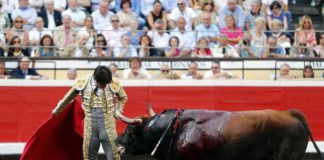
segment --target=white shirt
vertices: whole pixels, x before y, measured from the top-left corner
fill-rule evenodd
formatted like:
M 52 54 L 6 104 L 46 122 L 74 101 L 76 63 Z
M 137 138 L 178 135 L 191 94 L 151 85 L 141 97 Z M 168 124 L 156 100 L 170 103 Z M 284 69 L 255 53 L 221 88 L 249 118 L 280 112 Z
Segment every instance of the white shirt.
M 50 29 L 54 29 L 56 26 L 54 18 L 54 11 L 51 13 L 50 14 L 47 10 L 48 25 L 49 30 Z
M 170 16 L 170 20 L 171 19 L 175 21 L 177 21 L 179 17 L 183 16 L 186 20 L 186 25 L 185 27 L 186 31 L 192 31 L 192 23 L 194 18 L 197 17 L 197 16 L 194 10 L 191 8 L 186 7 L 186 9 L 182 12 L 177 8 L 172 9 Z
M 194 49 L 194 48 L 196 44 L 196 39 L 193 31 L 184 31 L 183 33 L 178 30 L 178 28 L 177 28 L 175 29 L 174 29 L 171 33 L 170 37 L 175 36 L 179 38 L 179 48 L 185 48 Z
M 59 9 L 63 8 L 65 11 L 65 9 L 67 5 L 67 0 L 57 0 L 53 1 L 54 3 L 54 9 Z
M 2 2 L 2 11 L 7 13 L 9 14 L 15 9 L 19 7 L 19 0 L 1 0 Z
M 213 77 L 214 75 L 212 71 L 210 70 L 208 71 L 204 74 L 204 79 L 208 79 Z M 228 71 L 228 75 L 233 76 L 231 72 L 230 74 Z M 224 71 L 222 70 L 220 70 L 220 73 L 224 73 Z M 225 79 L 223 77 L 219 79 Z
M 121 45 L 121 36 L 127 32 L 128 31 L 117 29 L 119 30 L 113 30 L 112 26 L 105 28 L 104 31 L 102 33 L 107 41 L 107 45 L 110 47 L 119 46 Z
M 82 52 L 82 48 L 76 47 L 76 48 L 75 52 L 74 57 L 83 57 Z
M 131 71 L 131 70 L 129 67 L 127 70 L 126 68 L 123 72 L 123 77 L 124 79 L 128 79 L 128 76 Z M 148 73 L 146 69 L 142 68 L 140 68 L 139 71 L 140 72 L 144 74 L 149 78 L 147 79 L 151 79 L 151 75 Z
M 102 30 L 111 26 L 110 17 L 115 13 L 113 13 L 109 11 L 108 11 L 107 15 L 102 15 L 99 10 L 94 11 L 91 15 L 93 18 L 93 25 L 96 30 L 98 30 L 98 32 L 102 32 Z
M 84 11 L 83 11 L 79 9 L 78 9 L 74 11 L 73 12 L 70 8 L 62 12 L 62 18 L 64 14 L 67 14 L 71 16 L 72 20 L 72 22 L 83 22 L 83 25 L 80 27 L 76 27 L 74 28 L 79 29 L 83 27 L 84 25 L 84 20 L 86 16 Z
M 41 38 L 42 37 L 46 34 L 50 35 L 51 36 L 52 36 L 52 32 L 47 28 L 42 28 L 44 29 L 40 31 L 38 30 L 36 29 L 38 28 L 35 28 L 29 32 L 29 40 L 40 40 Z
M 169 46 L 168 41 L 169 43 L 169 38 L 170 38 L 169 34 L 164 32 L 162 35 L 156 31 L 149 31 L 148 34 L 149 37 L 151 37 L 153 46 L 159 48 L 164 48 Z

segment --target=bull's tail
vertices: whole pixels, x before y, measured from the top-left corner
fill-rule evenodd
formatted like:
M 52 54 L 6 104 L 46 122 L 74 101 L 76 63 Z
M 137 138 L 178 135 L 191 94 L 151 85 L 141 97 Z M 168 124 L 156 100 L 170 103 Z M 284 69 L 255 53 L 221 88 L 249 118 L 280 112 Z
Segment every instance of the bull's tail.
M 306 129 L 311 140 L 317 152 L 321 159 L 322 160 L 324 160 L 324 158 L 318 146 L 315 141 L 310 129 L 308 122 L 305 117 L 304 114 L 297 110 L 293 109 L 288 111 L 290 112 L 290 114 L 299 119 L 302 123 Z

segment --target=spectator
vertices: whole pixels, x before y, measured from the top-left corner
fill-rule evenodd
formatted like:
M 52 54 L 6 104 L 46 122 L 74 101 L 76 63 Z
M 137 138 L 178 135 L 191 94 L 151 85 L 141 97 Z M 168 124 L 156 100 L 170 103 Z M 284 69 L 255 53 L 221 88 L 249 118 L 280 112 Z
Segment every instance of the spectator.
M 324 57 L 324 32 L 320 34 L 319 41 L 319 45 L 315 46 L 313 50 L 314 57 Z
M 18 36 L 15 36 L 10 40 L 9 44 L 8 53 L 8 57 L 15 57 L 30 56 L 30 54 L 28 50 L 26 49 L 24 49 L 23 44 L 22 46 L 21 40 Z
M 28 46 L 29 43 L 28 32 L 27 30 L 23 30 L 23 19 L 20 15 L 16 16 L 13 22 L 13 24 L 12 28 L 6 31 L 6 41 L 9 42 L 14 36 L 18 36 L 22 41 L 22 45 L 25 46 Z M 25 48 L 27 47 L 23 47 Z
M 93 48 L 94 43 L 96 36 L 97 38 L 97 33 L 93 26 L 93 17 L 89 16 L 86 16 L 85 20 L 84 24 L 85 22 L 85 27 L 81 29 L 82 32 L 86 32 L 89 35 L 88 40 L 86 44 L 88 50 L 91 50 L 89 49 Z
M 26 56 L 23 56 L 19 58 L 18 63 L 19 63 L 17 67 L 12 70 L 11 75 L 12 78 L 21 79 L 30 79 L 35 80 L 42 79 L 43 77 L 43 76 L 36 72 L 37 71 L 33 68 L 29 68 L 30 63 L 30 59 Z
M 201 2 L 201 0 L 188 0 L 189 4 L 189 6 L 197 12 L 197 11 L 202 9 Z
M 173 37 L 170 37 L 169 41 L 169 45 L 165 50 L 166 57 L 178 57 L 182 56 L 181 50 L 179 48 L 179 38 L 175 36 L 171 36 Z
M 130 45 L 130 39 L 127 34 L 123 34 L 125 35 L 122 35 L 121 40 L 121 46 L 118 46 L 114 48 L 113 56 L 116 57 L 137 57 L 138 55 L 134 46 Z
M 253 30 L 255 27 L 255 23 L 257 18 L 260 17 L 264 17 L 262 18 L 266 19 L 266 15 L 265 13 L 261 11 L 261 4 L 260 0 L 253 0 L 252 4 L 251 5 L 251 9 L 250 11 L 246 13 L 245 18 L 245 27 L 249 32 L 249 30 Z
M 33 54 L 36 49 L 38 45 L 39 46 L 40 39 L 45 35 L 47 34 L 48 35 L 52 36 L 52 32 L 48 29 L 44 27 L 44 23 L 42 18 L 41 17 L 37 17 L 35 21 L 36 23 L 36 27 L 32 29 L 29 33 L 29 44 L 31 47 L 32 52 Z
M 131 4 L 130 0 L 122 0 L 121 3 L 121 10 L 117 12 L 118 18 L 119 16 L 120 25 L 121 29 L 125 30 L 129 30 L 130 28 L 130 20 L 136 20 L 137 14 L 131 10 Z
M 180 76 L 176 73 L 172 72 L 172 71 L 169 66 L 168 64 L 162 64 L 160 68 L 160 72 L 155 75 L 154 78 L 157 79 L 167 79 L 171 80 L 176 79 L 180 79 Z
M 67 54 L 61 56 L 66 57 L 89 57 L 89 50 L 86 45 L 87 41 L 88 41 L 89 35 L 85 32 L 78 32 L 77 37 L 77 41 L 75 47 L 69 48 L 72 50 L 69 52 L 67 52 Z
M 135 13 L 136 15 L 136 20 L 138 23 L 139 24 L 138 29 L 143 29 L 145 25 L 145 20 L 140 16 L 141 14 L 141 5 L 142 1 L 140 0 L 130 0 L 131 11 Z M 115 0 L 115 12 L 118 13 L 121 9 L 122 8 L 121 3 L 122 0 Z
M 282 25 L 282 28 L 281 28 L 283 32 L 287 31 L 288 27 L 287 17 L 282 13 L 281 9 L 281 5 L 278 1 L 274 1 L 271 3 L 270 10 L 271 8 L 271 13 L 272 14 L 268 15 L 268 25 L 269 29 L 273 30 L 272 21 L 275 19 L 281 20 L 280 21 Z
M 70 15 L 68 14 L 63 14 L 63 24 L 55 29 L 53 35 L 54 42 L 56 47 L 58 47 L 59 51 L 58 53 L 60 56 L 70 54 L 68 53 L 71 49 L 76 40 L 76 36 L 77 32 L 74 29 L 72 25 L 72 20 Z
M 70 80 L 75 80 L 77 77 L 77 69 L 75 68 L 70 68 L 67 73 L 67 79 Z
M 10 19 L 7 13 L 3 11 L 2 7 L 3 8 L 4 7 L 2 1 L 3 0 L 0 0 L 0 22 L 1 20 L 0 29 L 0 46 L 4 46 L 2 45 L 6 44 L 5 36 L 4 34 L 4 30 L 9 29 L 11 25 Z
M 121 45 L 120 42 L 121 36 L 126 33 L 126 31 L 121 29 L 120 26 L 120 21 L 118 16 L 116 15 L 112 15 L 110 21 L 112 24 L 113 25 L 105 29 L 102 33 L 105 37 L 107 41 L 108 47 L 110 48 L 110 52 L 112 52 L 114 46 L 118 46 Z
M 301 44 L 305 45 L 308 47 L 314 47 L 316 44 L 316 38 L 315 31 L 313 27 L 312 21 L 310 17 L 305 15 L 305 16 L 302 17 L 299 22 L 299 25 L 295 32 L 294 45 L 294 46 L 298 46 Z
M 314 78 L 315 77 L 313 69 L 311 65 L 306 65 L 305 67 L 304 65 L 303 74 L 303 78 Z
M 228 40 L 228 39 L 227 35 L 223 34 L 219 36 L 219 43 L 218 45 L 213 47 L 212 49 L 212 53 L 213 57 L 220 58 L 236 58 L 240 57 L 236 50 L 233 46 L 229 45 Z
M 185 27 L 186 31 L 192 31 L 196 24 L 197 24 L 196 19 L 197 16 L 195 12 L 192 8 L 187 7 L 185 0 L 178 0 L 178 4 L 177 2 L 178 7 L 177 8 L 173 8 L 169 17 L 169 22 L 171 29 L 174 29 L 176 26 L 176 21 L 177 21 L 179 17 L 184 17 L 186 20 L 186 25 Z
M 111 26 L 111 21 L 110 23 L 111 15 L 115 14 L 113 13 L 108 10 L 109 6 L 109 2 L 107 1 L 101 1 L 99 5 L 99 9 L 94 11 L 91 15 L 93 18 L 93 23 L 94 29 L 96 29 L 99 33 L 103 32 L 103 30 Z
M 138 46 L 139 44 L 139 40 L 142 35 L 144 35 L 144 34 L 143 30 L 138 30 L 138 22 L 135 20 L 131 20 L 130 23 L 130 31 L 127 32 L 127 34 L 130 38 L 130 44 L 134 46 Z
M 243 32 L 241 28 L 237 26 L 235 21 L 235 17 L 231 15 L 227 16 L 226 17 L 226 27 L 221 29 L 221 32 L 222 34 L 226 34 L 228 37 L 228 43 L 233 46 L 234 46 L 240 43 L 243 37 Z
M 64 10 L 65 12 L 65 10 L 67 7 L 67 0 L 55 0 L 54 7 L 54 9 L 60 12 L 61 14 Z
M 234 77 L 231 73 L 227 72 L 226 72 L 223 70 L 222 70 L 219 62 L 215 61 L 216 62 L 213 62 L 211 66 L 211 70 L 207 71 L 204 75 L 204 79 L 229 79 Z
M 9 18 L 11 17 L 12 20 L 13 18 L 11 14 L 12 11 L 19 7 L 19 3 L 18 1 L 20 0 L 1 0 L 2 2 L 2 7 L 1 9 L 3 12 L 8 14 Z
M 279 75 L 276 77 L 271 78 L 274 80 L 279 80 L 294 79 L 298 77 L 290 73 L 290 68 L 289 64 L 285 63 L 284 63 L 280 66 Z
M 171 36 L 175 36 L 179 38 L 179 47 L 182 51 L 182 55 L 186 57 L 186 56 L 190 56 L 190 52 L 195 48 L 196 44 L 196 38 L 193 32 L 191 31 L 187 31 L 185 27 L 186 25 L 186 19 L 183 17 L 179 17 L 177 21 L 177 28 L 176 28 L 171 32 Z
M 163 11 L 162 4 L 159 0 L 155 0 L 153 3 L 153 10 L 149 12 L 147 18 L 147 22 L 146 22 L 148 25 L 149 29 L 153 29 L 155 24 L 155 21 L 159 19 L 163 21 L 163 25 L 162 28 L 163 30 L 167 30 L 167 15 L 165 11 Z
M 212 55 L 212 53 L 208 45 L 208 38 L 204 37 L 202 37 L 198 40 L 197 45 L 197 47 L 195 48 L 191 54 L 191 57 L 205 58 L 213 56 Z
M 201 10 L 197 10 L 197 25 L 202 24 L 204 21 L 204 15 L 205 13 L 209 13 L 211 17 L 211 25 L 214 25 L 218 27 L 219 23 L 219 21 L 218 12 L 216 12 L 215 5 L 214 1 L 212 0 L 201 0 L 202 2 L 202 8 Z
M 288 12 L 288 0 L 262 0 L 262 11 L 268 15 L 272 14 L 271 13 L 271 4 L 275 1 L 279 2 L 281 6 L 283 11 L 286 12 Z
M 31 8 L 33 8 L 37 11 L 35 12 L 40 12 L 43 7 L 44 9 L 44 0 L 28 0 L 28 2 Z
M 272 36 L 268 38 L 267 44 L 262 55 L 262 58 L 274 57 L 275 58 L 286 58 L 287 56 L 285 51 L 284 48 L 283 49 L 280 45 L 279 46 L 277 42 L 278 38 L 274 36 Z
M 148 35 L 144 35 L 142 36 L 141 36 L 139 44 L 140 46 L 141 47 L 137 49 L 137 54 L 138 52 L 139 57 L 145 57 L 158 56 L 158 52 L 152 45 L 151 39 Z
M 154 28 L 150 31 L 148 33 L 148 37 L 149 35 L 152 40 L 152 42 L 153 46 L 157 48 L 157 55 L 154 56 L 165 56 L 164 50 L 168 45 L 168 43 L 170 36 L 163 28 L 164 25 L 162 20 L 161 19 L 157 19 L 154 24 Z
M 102 34 L 98 34 L 96 39 L 96 43 L 90 54 L 90 57 L 113 57 L 111 56 L 113 55 L 109 54 L 109 49 L 107 47 L 107 42 L 105 38 Z
M 290 35 L 283 31 L 282 28 L 282 24 L 280 20 L 276 19 L 275 19 L 273 20 L 272 20 L 271 24 L 272 28 L 269 33 L 269 37 L 272 36 L 274 36 L 278 38 L 278 44 L 282 47 L 286 48 L 287 50 L 288 51 L 291 47 L 290 39 L 289 37 Z
M 228 0 L 227 3 L 227 5 L 220 10 L 219 14 L 220 20 L 219 18 L 220 24 L 220 28 L 224 28 L 227 27 L 227 16 L 231 15 L 231 16 L 235 18 L 233 18 L 234 22 L 236 25 L 236 27 L 240 28 L 242 30 L 244 27 L 245 23 L 245 19 L 244 12 L 241 6 L 237 5 L 237 4 L 236 0 Z
M 145 19 L 146 19 L 149 13 L 149 12 L 153 10 L 153 6 L 154 6 L 153 4 L 155 0 L 141 0 L 141 16 Z M 169 9 L 167 3 L 168 5 L 168 0 L 161 0 L 161 4 L 163 4 L 163 8 L 168 11 Z
M 62 25 L 62 17 L 61 12 L 54 9 L 54 0 L 45 0 L 45 8 L 40 11 L 38 15 L 38 16 L 43 18 L 44 24 L 45 27 L 52 30 L 53 29 L 61 25 Z M 55 3 L 58 3 L 58 1 L 55 1 Z
M 108 66 L 112 73 L 112 77 L 114 77 L 121 78 L 121 77 L 118 73 L 118 68 L 117 64 L 113 63 L 112 63 Z
M 5 63 L 4 62 L 0 62 L 0 79 L 8 79 L 10 76 L 6 70 L 5 65 Z
M 53 38 L 49 35 L 45 34 L 41 39 L 40 41 L 40 45 L 39 48 L 36 49 L 34 55 L 36 57 L 54 57 L 58 56 L 57 49 L 54 43 L 54 42 Z
M 250 31 L 249 35 L 250 37 L 248 42 L 250 42 L 250 47 L 246 47 L 247 51 L 248 54 L 241 54 L 242 57 L 261 57 L 264 51 L 264 49 L 267 43 L 267 37 L 264 32 L 266 26 L 266 22 L 265 18 L 261 17 L 257 17 L 255 20 L 255 28 L 251 30 Z M 244 43 L 243 44 L 244 46 Z
M 35 20 L 37 16 L 37 14 L 36 10 L 28 5 L 28 0 L 19 0 L 19 7 L 15 9 L 11 12 L 11 15 L 12 19 L 16 19 L 16 16 L 21 16 L 23 19 L 23 29 L 28 30 L 30 30 L 35 27 Z
M 62 12 L 62 16 L 68 14 L 66 15 L 70 15 L 72 22 L 72 26 L 77 30 L 82 28 L 83 26 L 84 28 L 84 20 L 86 16 L 85 12 L 79 9 L 79 7 L 78 0 L 68 0 L 69 8 L 66 10 Z
M 220 32 L 217 26 L 213 24 L 211 24 L 211 18 L 212 18 L 210 13 L 206 12 L 204 12 L 203 17 L 203 23 L 198 25 L 196 28 L 197 34 L 197 39 L 200 39 L 202 37 L 206 37 L 208 41 L 208 46 L 211 47 L 217 44 L 218 40 L 218 35 L 219 37 Z
M 188 66 L 188 72 L 184 73 L 181 77 L 181 79 L 194 79 L 199 80 L 203 78 L 203 75 L 198 72 L 198 63 L 195 62 L 191 62 Z
M 147 69 L 142 68 L 141 62 L 139 58 L 137 57 L 133 57 L 129 59 L 129 68 L 124 70 L 123 73 L 123 78 L 126 79 L 150 79 L 151 77 L 151 75 L 145 70 Z

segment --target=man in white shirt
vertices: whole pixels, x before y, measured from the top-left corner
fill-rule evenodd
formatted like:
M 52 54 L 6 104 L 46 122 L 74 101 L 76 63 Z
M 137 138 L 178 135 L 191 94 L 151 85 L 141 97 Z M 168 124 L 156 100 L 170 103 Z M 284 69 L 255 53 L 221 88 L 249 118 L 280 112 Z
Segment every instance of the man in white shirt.
M 204 79 L 229 79 L 233 77 L 233 75 L 231 73 L 223 71 L 221 68 L 220 62 L 216 61 L 214 62 L 213 62 L 211 66 L 211 70 L 207 71 L 204 75 Z
M 218 39 L 219 39 L 219 44 L 211 48 L 213 56 L 213 57 L 220 58 L 237 58 L 241 56 L 239 55 L 234 47 L 228 44 L 228 36 L 224 34 L 221 34 Z
M 69 8 L 61 13 L 63 14 L 61 15 L 66 14 L 67 14 L 71 16 L 72 20 L 72 26 L 76 29 L 82 29 L 80 28 L 84 27 L 84 20 L 86 16 L 84 11 L 83 11 L 79 9 L 77 8 L 79 8 L 78 1 L 76 0 L 69 0 Z
M 39 12 L 39 17 L 42 17 L 44 22 L 44 26 L 49 29 L 54 29 L 56 27 L 61 25 L 62 23 L 62 17 L 60 12 L 54 9 L 54 0 L 46 0 L 45 3 L 45 8 Z
M 99 9 L 93 12 L 91 15 L 93 18 L 93 25 L 95 29 L 99 32 L 103 32 L 101 31 L 111 26 L 110 19 L 111 19 L 111 15 L 113 15 L 113 13 L 109 11 L 108 12 L 109 4 L 107 1 L 101 1 L 99 7 Z
M 183 50 L 188 50 L 186 51 L 190 52 L 190 50 L 194 49 L 194 48 L 196 44 L 196 39 L 193 31 L 186 31 L 185 27 L 186 25 L 186 19 L 183 17 L 179 17 L 177 21 L 177 28 L 174 29 L 171 33 L 171 37 L 174 36 L 178 37 L 179 39 L 179 48 L 181 48 Z
M 192 8 L 187 7 L 187 3 L 186 5 L 185 0 L 178 0 L 178 4 L 177 2 L 178 8 L 176 8 L 172 9 L 171 14 L 169 16 L 169 21 L 171 28 L 175 28 L 176 26 L 175 24 L 179 17 L 183 16 L 186 20 L 186 30 L 188 31 L 192 31 L 196 24 L 196 18 L 197 16 L 195 12 Z
M 52 32 L 48 29 L 44 27 L 44 23 L 42 18 L 41 17 L 37 17 L 35 21 L 36 23 L 36 27 L 32 30 L 29 32 L 29 39 L 30 45 L 33 47 L 31 48 L 34 52 L 34 49 L 36 49 L 40 42 L 40 40 L 44 35 L 48 34 L 48 35 L 52 36 Z
M 168 46 L 169 39 L 170 37 L 168 33 L 167 34 L 163 28 L 163 24 L 164 25 L 162 20 L 161 19 L 157 19 L 154 23 L 154 28 L 150 31 L 148 33 L 148 37 L 149 35 L 152 40 L 152 43 L 154 47 L 158 48 L 159 51 L 161 51 L 163 50 L 164 53 L 164 49 Z M 161 56 L 163 56 L 162 53 Z

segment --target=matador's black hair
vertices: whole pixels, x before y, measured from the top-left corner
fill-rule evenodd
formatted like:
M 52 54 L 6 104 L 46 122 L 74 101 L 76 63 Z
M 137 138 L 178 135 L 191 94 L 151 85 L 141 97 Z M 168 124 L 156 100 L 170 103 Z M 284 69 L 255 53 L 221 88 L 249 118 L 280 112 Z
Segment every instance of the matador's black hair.
M 107 66 L 98 66 L 94 71 L 94 75 L 93 73 L 94 78 L 98 83 L 103 84 L 111 83 L 112 81 L 112 74 L 110 70 Z

